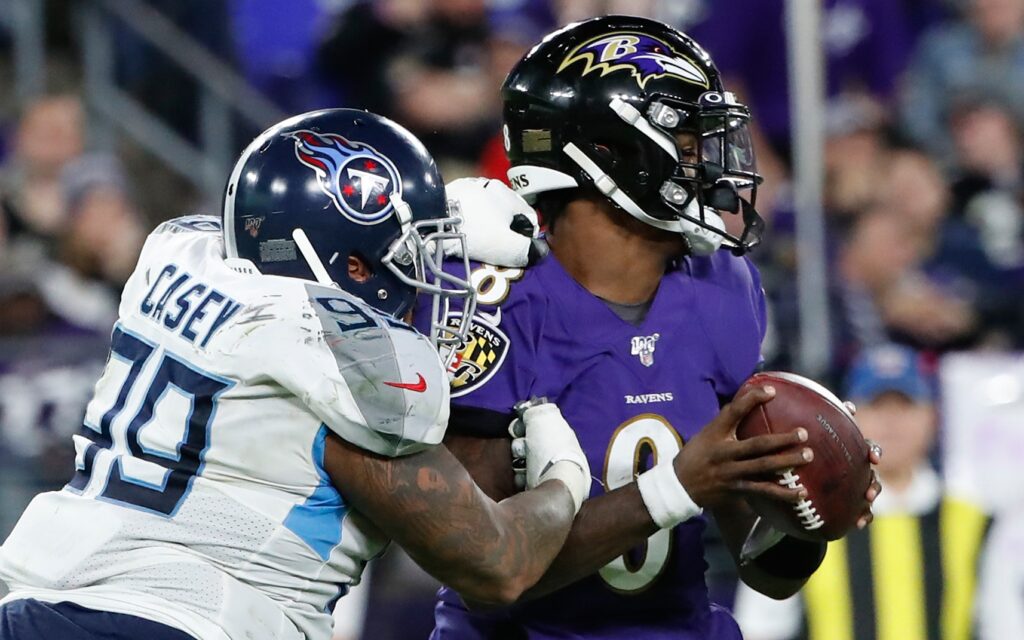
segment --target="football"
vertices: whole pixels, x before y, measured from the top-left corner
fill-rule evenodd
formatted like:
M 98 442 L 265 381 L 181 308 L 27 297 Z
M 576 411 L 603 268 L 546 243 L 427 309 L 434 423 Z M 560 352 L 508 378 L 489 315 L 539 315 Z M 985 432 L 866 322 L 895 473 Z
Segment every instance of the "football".
M 745 382 L 741 390 L 753 385 L 775 387 L 777 396 L 750 412 L 737 428 L 737 436 L 740 440 L 758 435 L 785 432 L 804 426 L 808 433 L 807 445 L 814 451 L 813 461 L 777 475 L 777 482 L 793 488 L 803 486 L 807 491 L 807 498 L 796 504 L 758 497 L 748 498 L 751 508 L 778 529 L 793 536 L 813 540 L 835 540 L 845 535 L 856 523 L 867 506 L 866 493 L 872 478 L 868 444 L 860 432 L 852 414 L 832 392 L 812 380 L 788 372 L 763 372 L 754 375 Z

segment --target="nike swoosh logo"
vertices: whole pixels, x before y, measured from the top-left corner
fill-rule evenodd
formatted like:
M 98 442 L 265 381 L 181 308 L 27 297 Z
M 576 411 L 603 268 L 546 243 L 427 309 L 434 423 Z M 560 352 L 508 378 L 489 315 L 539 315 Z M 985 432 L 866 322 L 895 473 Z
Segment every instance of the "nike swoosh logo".
M 489 322 L 495 327 L 501 324 L 502 314 L 501 307 L 497 307 L 493 313 L 488 313 L 478 309 L 476 315 Z
M 420 393 L 424 392 L 427 388 L 427 384 L 422 374 L 417 373 L 418 379 L 416 383 L 390 382 L 385 381 L 384 384 L 393 387 Z

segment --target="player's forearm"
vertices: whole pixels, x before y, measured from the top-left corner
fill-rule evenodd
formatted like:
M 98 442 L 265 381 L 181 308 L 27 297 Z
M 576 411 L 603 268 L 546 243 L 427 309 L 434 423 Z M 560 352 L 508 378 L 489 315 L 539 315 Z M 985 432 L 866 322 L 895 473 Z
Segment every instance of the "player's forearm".
M 556 590 L 595 572 L 612 560 L 645 541 L 659 529 L 652 520 L 634 482 L 619 489 L 588 499 L 583 505 L 573 524 L 563 547 L 538 583 L 529 589 L 521 599 L 535 598 Z M 514 491 L 509 442 L 503 439 L 485 439 L 449 433 L 445 441 L 447 447 L 468 469 L 482 489 L 495 499 L 500 499 Z
M 503 606 L 514 602 L 541 577 L 563 545 L 572 523 L 574 507 L 567 491 L 559 482 L 547 482 L 532 491 L 517 495 L 495 504 L 481 494 L 479 503 L 467 509 L 458 509 L 436 515 L 443 521 L 448 532 L 428 545 L 419 544 L 408 550 L 413 558 L 433 576 L 456 591 L 472 606 Z
M 546 482 L 531 491 L 494 503 L 472 481 L 467 472 L 444 447 L 436 447 L 402 458 L 387 458 L 367 453 L 333 436 L 328 439 L 325 463 L 329 474 L 351 505 L 402 546 L 419 565 L 440 581 L 460 592 L 467 601 L 497 606 L 513 602 L 542 575 L 563 544 L 572 524 L 576 506 L 567 488 L 559 481 Z
M 589 499 L 583 504 L 561 551 L 539 581 L 523 595 L 522 599 L 527 600 L 541 596 L 561 588 L 595 572 L 614 559 L 647 540 L 658 528 L 649 515 L 636 484 L 631 483 L 623 487 Z
M 420 565 L 438 580 L 454 589 L 472 606 L 503 606 L 514 602 L 541 577 L 563 545 L 573 520 L 574 507 L 567 490 L 559 482 L 547 482 L 532 491 L 515 496 L 495 504 L 479 493 L 479 502 L 464 508 L 438 512 L 434 516 L 444 523 L 445 533 L 429 542 L 403 545 Z
M 567 490 L 558 481 L 548 481 L 533 490 L 507 498 L 496 505 L 495 537 L 486 545 L 502 551 L 497 562 L 486 567 L 488 573 L 494 576 L 502 587 L 503 604 L 514 602 L 543 576 L 564 547 L 573 523 L 574 509 Z M 472 547 L 463 549 L 463 553 L 472 554 L 478 551 Z M 459 592 L 470 601 L 474 600 L 468 592 Z M 481 552 L 480 557 L 486 558 L 486 552 Z M 481 533 L 480 538 L 488 537 Z

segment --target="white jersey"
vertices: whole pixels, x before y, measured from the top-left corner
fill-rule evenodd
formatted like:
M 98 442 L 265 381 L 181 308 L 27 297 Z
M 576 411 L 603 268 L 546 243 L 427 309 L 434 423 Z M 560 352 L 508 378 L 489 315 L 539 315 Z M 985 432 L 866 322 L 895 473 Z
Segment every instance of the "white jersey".
M 327 639 L 331 632 L 330 607 L 388 542 L 372 524 L 348 506 L 323 469 L 325 440 L 329 431 L 362 448 L 387 457 L 411 453 L 441 442 L 448 418 L 448 377 L 434 348 L 425 337 L 339 289 L 294 279 L 238 272 L 224 262 L 219 220 L 195 215 L 165 223 L 150 236 L 123 294 L 109 360 L 88 407 L 82 434 L 75 437 L 77 475 L 62 491 L 37 495 L 0 551 L 0 576 L 13 590 L 7 600 L 28 597 L 135 615 L 173 626 L 202 639 Z

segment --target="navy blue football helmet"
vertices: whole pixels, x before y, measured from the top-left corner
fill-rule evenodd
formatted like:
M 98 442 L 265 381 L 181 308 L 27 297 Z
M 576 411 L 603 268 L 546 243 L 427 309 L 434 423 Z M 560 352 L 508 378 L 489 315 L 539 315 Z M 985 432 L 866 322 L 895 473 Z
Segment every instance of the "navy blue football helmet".
M 455 242 L 465 244 L 459 219 L 449 214 L 444 184 L 432 157 L 417 138 L 396 123 L 371 113 L 352 109 L 330 109 L 301 114 L 274 125 L 255 139 L 243 152 L 234 167 L 225 192 L 223 211 L 226 258 L 248 261 L 259 273 L 312 280 L 348 291 L 380 311 L 402 319 L 420 291 L 434 295 L 432 337 L 437 345 L 457 346 L 466 336 L 476 297 L 467 279 L 442 271 L 443 245 Z M 448 326 L 444 323 L 449 298 L 465 299 L 464 325 Z M 350 277 L 347 267 L 350 255 L 362 259 L 372 274 L 362 283 Z

